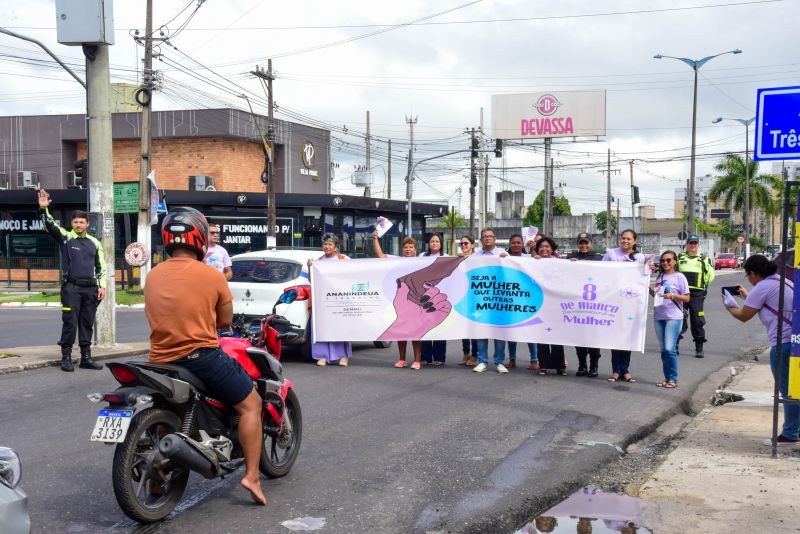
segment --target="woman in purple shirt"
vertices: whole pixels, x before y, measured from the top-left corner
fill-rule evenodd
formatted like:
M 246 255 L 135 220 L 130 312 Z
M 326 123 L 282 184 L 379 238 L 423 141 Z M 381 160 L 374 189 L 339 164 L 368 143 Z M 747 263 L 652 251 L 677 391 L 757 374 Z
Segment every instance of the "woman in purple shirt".
M 645 255 L 637 251 L 637 235 L 635 231 L 629 229 L 622 232 L 619 239 L 619 247 L 606 251 L 602 261 L 630 262 L 636 262 L 642 264 L 646 262 Z M 608 381 L 612 382 L 616 382 L 621 379 L 627 382 L 636 382 L 629 370 L 631 351 L 618 350 L 612 349 L 612 373 Z
M 770 362 L 773 375 L 776 375 L 778 346 L 781 351 L 781 370 L 780 393 L 785 399 L 788 395 L 789 360 L 791 344 L 791 325 L 793 294 L 791 283 L 787 281 L 784 290 L 784 299 L 785 307 L 782 318 L 778 314 L 780 291 L 780 276 L 776 274 L 779 267 L 762 255 L 753 255 L 745 261 L 744 268 L 748 280 L 754 287 L 749 293 L 742 285 L 738 286 L 739 294 L 746 299 L 742 308 L 727 307 L 730 315 L 743 322 L 750 320 L 757 314 L 765 328 L 771 345 Z M 777 439 L 778 444 L 789 445 L 800 444 L 800 407 L 796 404 L 784 404 L 784 421 L 781 435 Z M 779 319 L 783 321 L 781 340 L 776 339 Z
M 665 251 L 660 258 L 660 273 L 656 279 L 654 289 L 650 290 L 651 295 L 656 296 L 662 302 L 654 308 L 654 326 L 660 346 L 660 351 L 665 379 L 655 385 L 670 389 L 677 387 L 678 373 L 677 343 L 683 321 L 683 305 L 690 300 L 690 292 L 687 280 L 683 274 L 677 271 L 677 255 L 672 251 Z

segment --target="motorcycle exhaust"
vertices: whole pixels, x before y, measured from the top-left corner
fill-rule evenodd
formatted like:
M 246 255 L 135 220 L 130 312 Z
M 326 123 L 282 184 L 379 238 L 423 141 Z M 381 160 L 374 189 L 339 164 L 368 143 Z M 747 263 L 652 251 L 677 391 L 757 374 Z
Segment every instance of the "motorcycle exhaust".
M 217 476 L 219 471 L 217 466 L 196 449 L 179 436 L 175 434 L 169 434 L 160 440 L 158 447 L 161 454 L 173 461 L 203 475 L 206 478 L 213 478 Z

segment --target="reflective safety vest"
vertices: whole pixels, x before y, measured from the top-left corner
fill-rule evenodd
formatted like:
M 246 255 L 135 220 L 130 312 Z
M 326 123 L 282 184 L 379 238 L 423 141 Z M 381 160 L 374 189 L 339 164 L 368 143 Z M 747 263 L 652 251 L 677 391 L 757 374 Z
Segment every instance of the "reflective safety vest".
M 705 290 L 714 278 L 714 269 L 709 258 L 701 254 L 694 256 L 690 256 L 684 252 L 678 255 L 678 271 L 684 274 L 689 284 L 690 290 Z

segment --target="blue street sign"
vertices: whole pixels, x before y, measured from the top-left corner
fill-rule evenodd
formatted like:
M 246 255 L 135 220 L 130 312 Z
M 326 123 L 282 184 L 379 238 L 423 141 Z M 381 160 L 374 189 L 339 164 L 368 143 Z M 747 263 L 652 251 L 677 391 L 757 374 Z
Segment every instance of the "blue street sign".
M 793 160 L 800 159 L 800 86 L 790 87 L 758 89 L 757 94 L 756 126 L 755 135 L 754 160 Z

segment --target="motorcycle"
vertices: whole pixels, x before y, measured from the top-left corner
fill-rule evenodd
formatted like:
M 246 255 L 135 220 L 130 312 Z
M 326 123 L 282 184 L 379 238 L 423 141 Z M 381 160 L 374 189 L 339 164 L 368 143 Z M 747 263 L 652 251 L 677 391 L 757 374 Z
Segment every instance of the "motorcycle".
M 109 406 L 100 410 L 90 440 L 116 446 L 113 462 L 112 478 L 114 493 L 119 506 L 127 516 L 141 523 L 157 522 L 167 516 L 182 498 L 191 470 L 209 479 L 226 476 L 244 464 L 243 455 L 237 431 L 239 417 L 234 410 L 209 396 L 205 385 L 191 373 L 178 365 L 130 361 L 123 363 L 106 364 L 120 387 L 108 394 L 92 393 L 86 396 L 93 402 L 107 402 Z M 220 337 L 220 345 L 227 354 L 237 360 L 253 380 L 262 402 L 263 441 L 259 466 L 261 473 L 270 478 L 284 477 L 295 463 L 302 438 L 302 414 L 292 381 L 285 377 L 280 361 L 281 340 L 296 337 L 294 332 L 279 333 L 275 326 L 289 325 L 288 321 L 276 312 L 278 304 L 289 304 L 297 298 L 297 290 L 290 289 L 282 294 L 270 314 L 260 320 L 256 329 L 239 318 L 233 328 L 235 337 Z

